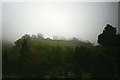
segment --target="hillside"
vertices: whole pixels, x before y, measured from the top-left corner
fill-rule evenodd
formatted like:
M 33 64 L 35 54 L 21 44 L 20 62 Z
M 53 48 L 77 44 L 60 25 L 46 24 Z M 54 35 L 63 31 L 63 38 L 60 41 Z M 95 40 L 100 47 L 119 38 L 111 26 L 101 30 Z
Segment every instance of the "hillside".
M 49 40 L 43 39 L 45 40 L 35 40 L 34 39 L 33 44 L 37 44 L 42 43 L 43 44 L 47 44 L 51 46 L 58 46 L 56 45 L 62 46 L 66 46 L 73 47 L 80 46 L 93 47 L 93 45 L 91 43 L 87 42 L 78 41 L 74 41 L 62 40 Z

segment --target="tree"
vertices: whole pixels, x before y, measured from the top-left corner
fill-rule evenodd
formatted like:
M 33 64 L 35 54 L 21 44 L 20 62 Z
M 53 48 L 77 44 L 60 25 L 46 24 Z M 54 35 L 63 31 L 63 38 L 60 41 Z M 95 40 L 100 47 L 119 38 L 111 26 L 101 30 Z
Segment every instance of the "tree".
M 117 34 L 117 45 L 118 57 L 118 65 L 119 77 L 120 75 L 120 34 Z
M 8 57 L 6 49 L 3 54 L 3 55 L 2 59 L 3 57 L 2 62 L 2 71 L 3 69 L 2 74 L 5 76 L 5 78 L 8 72 Z
M 73 42 L 77 42 L 78 40 L 78 38 L 74 37 L 72 39 Z
M 30 35 L 26 34 L 21 37 L 21 38 L 14 42 L 16 48 L 17 47 L 21 47 L 22 42 L 23 44 L 24 39 L 28 41 L 30 41 L 31 40 Z
M 27 43 L 27 40 L 25 39 L 23 39 L 23 43 L 22 43 L 20 52 L 19 61 L 19 72 L 21 75 L 23 79 L 23 73 L 24 75 L 27 71 L 26 72 L 27 69 L 27 65 L 26 67 L 27 63 L 27 56 L 28 58 L 27 54 L 29 50 Z
M 73 72 L 74 70 L 73 71 L 74 67 L 73 69 L 74 64 L 73 66 L 74 60 L 73 62 L 74 49 L 70 47 L 65 47 L 66 49 L 64 54 L 63 52 L 65 60 L 64 61 L 64 68 L 63 66 L 64 70 L 64 76 L 67 78 L 71 78 L 75 77 Z M 73 73 L 73 75 L 71 74 L 70 76 L 70 73 Z
M 116 62 L 117 61 L 118 61 L 118 66 L 117 66 L 119 69 L 120 71 L 120 67 L 119 64 L 120 66 L 119 62 L 120 62 L 119 56 L 120 58 L 119 53 L 120 55 L 119 50 L 120 39 L 119 34 L 116 34 L 117 31 L 116 28 L 109 24 L 106 24 L 108 25 L 104 28 L 103 33 L 98 36 L 98 42 L 101 47 L 101 48 L 105 49 L 103 50 L 104 52 L 104 54 L 106 54 L 106 57 L 104 57 L 96 58 L 98 59 L 94 61 L 99 61 L 95 63 L 99 63 L 104 62 L 105 65 L 101 64 L 100 64 L 93 69 L 97 69 L 94 71 L 98 71 L 99 75 L 96 76 L 107 77 L 111 77 L 109 76 L 114 77 L 116 76 L 113 75 L 115 70 L 113 69 L 115 69 L 114 65 L 117 65 Z M 109 55 L 107 54 L 106 53 L 109 53 Z M 99 67 L 101 67 L 101 71 L 100 68 Z M 105 48 L 102 47 L 107 47 Z M 118 53 L 117 51 L 118 48 Z M 110 64 L 113 63 L 115 64 Z M 109 68 L 108 66 L 109 64 Z M 100 66 L 101 65 L 103 66 Z M 110 71 L 112 72 L 109 72 Z
M 28 34 L 24 34 L 26 35 L 22 36 L 22 39 L 26 39 L 29 40 L 30 39 L 30 35 Z
M 116 41 L 117 43 L 116 38 L 116 28 L 110 25 L 111 24 L 106 24 L 108 25 L 104 28 L 103 33 L 98 36 L 98 41 L 97 41 L 100 45 L 105 47 L 116 46 Z
M 117 78 L 117 73 L 118 75 L 117 70 L 118 72 L 116 64 L 110 57 L 109 58 L 107 54 L 106 56 L 104 52 L 103 54 L 101 54 L 97 55 L 94 59 L 94 63 L 92 69 L 92 78 Z
M 38 39 L 44 39 L 43 34 L 39 33 L 37 35 Z
M 63 62 L 62 61 L 62 47 L 58 45 L 55 47 L 53 47 L 52 51 L 51 55 L 52 54 L 51 56 L 52 60 L 52 65 L 51 63 L 52 67 L 52 77 L 55 78 L 60 77 L 62 72 L 63 67 L 62 66 Z M 58 52 L 58 50 L 59 50 L 59 51 Z
M 37 39 L 37 36 L 36 35 L 32 35 L 31 38 L 33 40 Z
M 81 72 L 88 72 L 86 73 L 90 72 L 91 68 L 92 58 L 91 54 L 91 50 L 89 48 L 82 46 L 77 46 L 75 50 L 74 59 L 74 72 L 76 77 L 79 78 L 81 77 Z M 89 66 L 89 67 L 88 68 L 88 66 Z
M 116 35 L 117 41 L 117 47 L 120 48 L 120 34 L 118 34 Z

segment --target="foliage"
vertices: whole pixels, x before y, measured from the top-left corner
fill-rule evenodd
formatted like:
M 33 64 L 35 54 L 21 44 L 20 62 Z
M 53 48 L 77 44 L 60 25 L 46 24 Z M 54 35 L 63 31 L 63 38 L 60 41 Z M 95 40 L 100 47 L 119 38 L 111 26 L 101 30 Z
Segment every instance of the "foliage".
M 111 26 L 112 25 L 106 24 L 108 25 L 104 28 L 103 33 L 98 36 L 98 42 L 100 45 L 105 47 L 116 46 L 117 45 L 116 41 L 117 43 L 116 38 L 116 28 Z
M 14 45 L 9 47 L 3 44 L 2 57 L 3 55 L 3 78 L 12 78 L 10 77 L 17 78 L 114 78 L 118 77 L 118 76 L 120 72 L 120 35 L 116 33 L 116 28 L 112 27 L 111 25 L 107 25 L 104 30 L 103 33 L 98 36 L 98 41 L 99 45 L 98 46 L 94 46 L 89 42 L 85 42 L 79 41 L 76 37 L 71 40 L 62 40 L 54 39 L 56 40 L 49 39 L 45 39 L 42 34 L 38 34 L 37 36 L 33 35 L 31 36 L 27 34 L 23 35 L 21 38 L 14 42 Z

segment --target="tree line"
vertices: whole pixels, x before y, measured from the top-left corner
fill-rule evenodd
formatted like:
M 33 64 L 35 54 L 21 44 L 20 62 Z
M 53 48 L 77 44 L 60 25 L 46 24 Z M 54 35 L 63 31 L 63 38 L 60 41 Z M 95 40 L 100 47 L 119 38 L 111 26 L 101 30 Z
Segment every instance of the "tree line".
M 80 41 L 78 39 L 74 38 L 72 42 L 79 45 L 74 46 L 76 47 L 70 46 L 61 46 L 58 44 L 54 46 L 48 45 L 50 44 L 45 44 L 41 42 L 41 39 L 44 39 L 43 35 L 39 34 L 38 37 L 40 39 L 36 39 L 36 36 L 34 35 L 31 36 L 27 35 L 22 36 L 21 38 L 16 41 L 15 42 L 13 46 L 9 50 L 3 49 L 2 56 L 2 64 L 3 68 L 2 75 L 3 78 L 118 78 L 120 75 L 120 35 L 118 34 L 117 33 L 116 28 L 109 24 L 107 24 L 103 31 L 99 36 L 98 34 L 98 41 L 97 41 L 99 45 L 95 46 L 91 44 L 87 43 L 83 43 L 88 45 L 79 44 Z

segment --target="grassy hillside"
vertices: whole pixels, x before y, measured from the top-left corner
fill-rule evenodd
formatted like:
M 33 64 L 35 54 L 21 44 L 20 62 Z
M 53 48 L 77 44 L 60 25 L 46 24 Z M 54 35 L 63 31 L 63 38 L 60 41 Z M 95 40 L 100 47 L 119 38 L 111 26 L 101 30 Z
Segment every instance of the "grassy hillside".
M 65 47 L 64 46 L 74 47 L 79 46 L 93 47 L 94 46 L 90 43 L 79 41 L 75 41 L 61 40 L 35 40 L 34 39 L 33 44 L 38 44 L 42 43 L 43 44 L 47 44 L 51 46 L 57 46 L 57 45 Z

